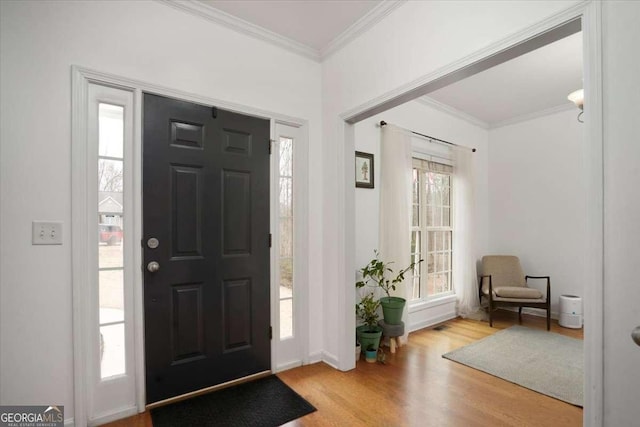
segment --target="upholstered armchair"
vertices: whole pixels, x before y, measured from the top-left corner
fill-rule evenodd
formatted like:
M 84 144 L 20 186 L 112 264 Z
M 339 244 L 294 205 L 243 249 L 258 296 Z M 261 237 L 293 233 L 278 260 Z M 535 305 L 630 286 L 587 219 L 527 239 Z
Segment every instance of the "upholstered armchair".
M 522 307 L 544 308 L 547 312 L 547 330 L 550 330 L 550 276 L 529 276 L 524 274 L 518 256 L 492 255 L 482 257 L 482 274 L 480 278 L 480 298 L 484 297 L 488 299 L 489 322 L 491 327 L 493 326 L 493 311 L 500 306 L 519 307 L 519 321 L 522 322 Z M 546 295 L 537 289 L 528 287 L 528 279 L 546 279 L 547 283 Z

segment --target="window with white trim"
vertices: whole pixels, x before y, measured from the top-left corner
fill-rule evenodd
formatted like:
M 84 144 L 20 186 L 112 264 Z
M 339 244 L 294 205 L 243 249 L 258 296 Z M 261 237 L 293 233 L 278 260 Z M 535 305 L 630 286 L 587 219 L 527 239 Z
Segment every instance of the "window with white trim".
M 278 236 L 279 244 L 279 272 L 280 282 L 279 293 L 280 315 L 280 339 L 288 338 L 294 336 L 293 315 L 293 284 L 293 250 L 294 246 L 293 187 L 293 138 L 279 136 L 279 153 L 279 223 L 280 227 Z
M 74 230 L 79 235 L 85 236 L 86 249 L 82 261 L 86 266 L 86 284 L 82 288 L 82 295 L 88 302 L 85 310 L 88 417 L 89 422 L 96 424 L 119 408 L 130 407 L 135 404 L 135 393 L 133 323 L 134 241 L 132 237 L 134 225 L 133 207 L 134 145 L 134 95 L 132 91 L 88 82 L 87 93 L 86 138 L 83 145 L 81 158 L 86 159 L 86 187 L 82 189 L 86 209 L 81 210 L 87 217 L 86 224 L 81 222 Z
M 96 224 L 98 235 L 98 287 L 100 354 L 100 375 L 101 379 L 124 374 L 126 370 L 125 351 L 124 265 L 123 247 L 124 230 L 123 225 L 124 166 L 124 106 L 98 102 L 98 223 Z
M 425 260 L 414 268 L 412 300 L 426 300 L 434 297 L 453 293 L 452 276 L 452 243 L 453 239 L 452 202 L 452 176 L 453 168 L 449 165 L 421 159 L 413 158 L 411 242 L 411 256 L 413 262 Z

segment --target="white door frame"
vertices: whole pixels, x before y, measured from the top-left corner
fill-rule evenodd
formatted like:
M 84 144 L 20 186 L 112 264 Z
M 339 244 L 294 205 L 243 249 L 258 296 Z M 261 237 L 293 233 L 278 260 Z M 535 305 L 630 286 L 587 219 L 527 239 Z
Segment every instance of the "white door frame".
M 87 138 L 87 92 L 89 83 L 93 83 L 131 91 L 134 95 L 133 188 L 133 230 L 131 235 L 134 242 L 141 242 L 142 235 L 142 93 L 151 93 L 223 109 L 270 120 L 273 133 L 273 121 L 289 124 L 300 128 L 302 135 L 301 143 L 308 147 L 308 120 L 178 90 L 83 67 L 71 65 L 72 81 L 72 207 L 72 267 L 73 323 L 74 423 L 79 427 L 87 426 L 87 366 L 85 360 L 88 343 L 87 326 L 89 321 L 87 313 L 92 309 L 86 305 L 90 303 L 85 297 L 87 269 L 83 261 L 86 257 L 86 245 L 84 237 L 88 231 L 87 210 L 97 208 L 89 205 L 86 195 L 86 185 L 88 181 L 86 144 Z M 141 268 L 134 269 L 134 303 L 133 316 L 135 365 L 132 370 L 136 380 L 136 407 L 114 412 L 98 420 L 92 420 L 92 424 L 107 422 L 131 415 L 136 412 L 143 412 L 146 406 L 145 389 L 144 318 L 143 279 Z M 142 265 L 142 249 L 137 245 L 132 262 L 134 266 Z M 299 257 L 305 264 L 302 270 L 308 274 L 308 243 Z M 304 335 L 303 342 L 308 342 L 308 327 L 301 330 Z M 309 283 L 309 277 L 304 277 L 299 281 Z M 302 319 L 301 324 L 308 325 L 308 319 Z M 271 312 L 276 309 L 271 300 Z M 308 316 L 308 310 L 304 310 L 302 316 Z M 271 370 L 276 370 L 273 358 Z M 301 182 L 309 182 L 306 176 Z M 308 167 L 300 170 L 308 171 Z M 305 361 L 308 356 L 305 352 Z
M 337 140 L 338 187 L 336 197 L 338 201 L 337 234 L 341 240 L 338 245 L 338 263 L 335 267 L 343 281 L 348 284 L 353 282 L 355 243 L 355 236 L 353 224 L 355 216 L 353 176 L 355 144 L 354 123 L 425 94 L 425 88 L 439 81 L 453 83 L 452 76 L 462 79 L 466 71 L 479 61 L 490 60 L 510 49 L 516 50 L 520 46 L 573 20 L 581 19 L 583 33 L 585 108 L 586 141 L 589 197 L 586 215 L 589 244 L 586 262 L 588 269 L 588 279 L 585 284 L 585 397 L 584 424 L 590 426 L 600 426 L 603 420 L 603 275 L 604 267 L 603 246 L 604 226 L 603 197 L 602 70 L 601 2 L 589 0 L 579 3 L 544 20 L 406 85 L 375 98 L 368 102 L 339 114 Z M 345 326 L 339 331 L 339 345 L 338 366 L 342 371 L 354 368 L 353 349 L 353 331 L 355 324 L 352 307 L 355 303 L 354 288 L 344 285 L 342 295 L 338 295 L 338 311 L 343 317 L 340 322 Z

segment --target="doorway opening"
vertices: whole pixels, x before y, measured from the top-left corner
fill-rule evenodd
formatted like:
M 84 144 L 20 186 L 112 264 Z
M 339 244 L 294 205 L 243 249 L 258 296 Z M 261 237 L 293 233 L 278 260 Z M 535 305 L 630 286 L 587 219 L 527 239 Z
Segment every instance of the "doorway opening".
M 602 407 L 602 308 L 601 299 L 597 297 L 602 291 L 603 254 L 602 249 L 602 136 L 600 131 L 602 126 L 601 97 L 599 9 L 597 5 L 589 4 L 578 10 L 574 10 L 570 16 L 558 16 L 556 22 L 548 22 L 518 36 L 517 41 L 506 48 L 498 44 L 474 57 L 417 82 L 411 89 L 400 89 L 340 115 L 343 125 L 344 145 L 340 151 L 341 169 L 346 187 L 340 189 L 344 208 L 341 212 L 345 217 L 342 229 L 344 233 L 345 261 L 339 272 L 349 281 L 349 274 L 360 266 L 355 261 L 357 235 L 351 231 L 358 201 L 349 177 L 353 176 L 353 152 L 363 148 L 356 145 L 358 130 L 354 125 L 407 102 L 436 91 L 454 83 L 541 47 L 575 34 L 582 29 L 584 36 L 584 41 L 585 135 L 583 151 L 586 181 L 584 185 L 589 188 L 585 203 L 585 223 L 589 234 L 586 239 L 584 255 L 586 259 L 587 276 L 584 287 L 585 303 L 585 324 L 589 325 L 585 331 L 585 390 L 589 390 L 585 400 L 585 420 L 599 419 Z M 342 348 L 347 348 L 350 336 L 341 336 Z M 347 307 L 351 302 L 352 296 L 347 293 L 345 297 Z M 348 370 L 352 365 L 347 360 L 341 367 Z

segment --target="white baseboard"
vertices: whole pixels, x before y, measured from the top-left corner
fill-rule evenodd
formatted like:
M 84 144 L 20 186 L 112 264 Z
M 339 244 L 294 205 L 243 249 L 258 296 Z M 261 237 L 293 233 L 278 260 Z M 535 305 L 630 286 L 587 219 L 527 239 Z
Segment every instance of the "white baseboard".
M 308 364 L 312 364 L 320 362 L 323 360 L 322 357 L 322 352 L 320 351 L 308 355 Z
M 276 371 L 274 372 L 279 372 L 302 366 L 303 364 L 302 360 L 294 360 L 284 363 L 280 364 L 276 366 Z
M 124 418 L 126 418 L 137 414 L 138 412 L 137 406 L 127 407 L 118 409 L 114 411 L 106 413 L 95 418 L 89 421 L 88 424 L 90 426 L 98 426 L 104 424 Z
M 522 313 L 540 317 L 546 317 L 546 310 L 542 309 L 534 308 L 523 307 Z M 515 312 L 519 312 L 517 307 L 499 307 L 500 309 L 507 310 Z M 557 321 L 559 317 L 557 312 L 551 311 L 551 318 Z
M 67 427 L 74 427 L 75 425 L 74 418 L 69 418 L 64 420 L 64 426 Z
M 339 370 L 338 358 L 334 355 L 326 351 L 322 351 L 322 361 L 335 369 Z
M 445 321 L 453 319 L 457 317 L 456 311 L 452 311 L 447 313 L 439 315 L 440 316 L 431 317 L 409 325 L 409 332 L 413 332 Z

